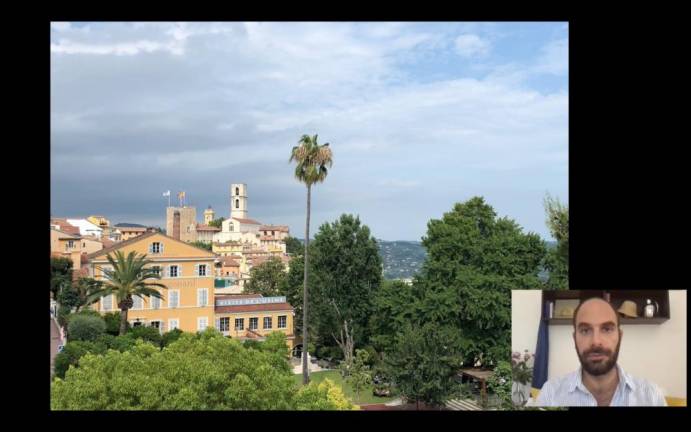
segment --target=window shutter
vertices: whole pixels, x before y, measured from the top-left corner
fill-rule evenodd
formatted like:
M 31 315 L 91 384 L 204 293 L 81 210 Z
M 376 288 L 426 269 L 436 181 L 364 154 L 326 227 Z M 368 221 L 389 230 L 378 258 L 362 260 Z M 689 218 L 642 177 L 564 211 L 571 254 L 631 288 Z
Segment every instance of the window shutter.
M 220 325 L 220 318 L 217 318 L 216 321 L 216 329 L 220 330 L 221 326 Z
M 151 254 L 153 253 L 153 243 L 150 243 L 148 249 L 148 253 Z
M 195 275 L 198 276 L 199 276 L 199 264 L 195 264 Z
M 164 250 L 164 245 L 165 244 L 161 243 L 159 245 L 160 254 L 163 254 Z
M 170 272 L 170 266 L 165 266 L 165 277 L 169 278 L 171 273 Z

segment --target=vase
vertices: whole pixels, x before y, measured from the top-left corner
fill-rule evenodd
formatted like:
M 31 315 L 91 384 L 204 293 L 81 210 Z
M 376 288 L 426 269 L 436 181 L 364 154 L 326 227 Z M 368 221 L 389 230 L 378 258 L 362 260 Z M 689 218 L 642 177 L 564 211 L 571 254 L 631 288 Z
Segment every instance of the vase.
M 526 383 L 513 382 L 512 387 L 512 401 L 515 406 L 524 406 L 527 402 L 530 396 L 530 384 Z

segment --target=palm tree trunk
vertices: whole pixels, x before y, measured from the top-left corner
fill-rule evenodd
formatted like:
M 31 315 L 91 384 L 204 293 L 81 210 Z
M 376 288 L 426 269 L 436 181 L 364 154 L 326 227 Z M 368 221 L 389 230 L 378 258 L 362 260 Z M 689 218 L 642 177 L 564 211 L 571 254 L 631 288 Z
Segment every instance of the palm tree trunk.
M 303 330 L 303 341 L 302 360 L 303 384 L 305 385 L 309 384 L 308 361 L 307 357 L 308 349 L 308 289 L 307 285 L 308 275 L 308 255 L 309 233 L 310 212 L 311 198 L 311 185 L 307 183 L 307 210 L 306 217 L 305 240 L 304 245 L 305 249 L 304 254 L 304 270 L 303 293 L 303 320 L 302 324 Z
M 126 308 L 122 308 L 120 312 L 120 328 L 119 333 L 120 335 L 124 335 L 126 334 L 127 326 L 127 321 L 128 311 Z

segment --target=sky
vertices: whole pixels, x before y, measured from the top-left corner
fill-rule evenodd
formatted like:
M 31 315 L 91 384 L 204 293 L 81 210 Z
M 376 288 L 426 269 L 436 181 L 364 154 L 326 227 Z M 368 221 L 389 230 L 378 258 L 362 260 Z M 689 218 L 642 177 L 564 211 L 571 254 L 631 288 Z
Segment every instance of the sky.
M 290 151 L 303 134 L 318 135 L 319 143 L 329 143 L 335 160 L 326 180 L 312 189 L 311 237 L 323 223 L 335 221 L 342 213 L 356 214 L 377 239 L 419 241 L 426 232 L 428 220 L 440 218 L 457 203 L 482 195 L 501 217 L 513 218 L 526 232 L 534 232 L 551 241 L 542 200 L 548 192 L 568 204 L 568 22 L 507 23 L 471 22 L 311 22 L 79 23 L 55 22 L 51 24 L 51 216 L 60 217 L 106 216 L 113 224 L 126 222 L 165 227 L 166 192 L 186 191 L 186 202 L 197 207 L 198 221 L 209 204 L 220 218 L 230 216 L 230 183 L 247 183 L 249 216 L 263 223 L 289 225 L 292 236 L 305 237 L 306 187 L 294 178 L 294 165 L 289 162 Z

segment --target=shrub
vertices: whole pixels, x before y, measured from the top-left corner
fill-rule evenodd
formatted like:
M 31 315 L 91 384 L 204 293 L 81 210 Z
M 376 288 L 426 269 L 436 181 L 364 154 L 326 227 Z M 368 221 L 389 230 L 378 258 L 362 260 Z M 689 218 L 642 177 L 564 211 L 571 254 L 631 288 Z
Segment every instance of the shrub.
M 106 324 L 106 332 L 112 335 L 117 336 L 119 335 L 121 321 L 119 312 L 111 312 L 104 314 L 103 318 Z M 129 330 L 130 326 L 128 322 L 125 329 Z
M 136 344 L 136 339 L 130 334 L 120 336 L 116 336 L 113 341 L 111 348 L 120 352 L 130 351 Z
M 69 341 L 64 347 L 63 351 L 56 355 L 54 362 L 54 372 L 57 377 L 64 378 L 67 371 L 71 365 L 77 366 L 80 358 L 87 353 L 94 350 L 94 345 L 92 342 L 80 341 Z
M 365 364 L 371 367 L 373 367 L 380 363 L 379 355 L 375 348 L 373 346 L 369 345 L 364 347 L 364 350 L 368 352 L 367 360 Z
M 153 327 L 138 326 L 130 329 L 128 333 L 135 339 L 142 339 L 145 341 L 150 342 L 159 347 L 161 346 L 162 338 L 160 333 L 158 329 Z
M 253 349 L 260 350 L 261 348 L 261 344 L 258 340 L 247 339 L 243 342 L 243 346 L 248 349 L 252 348 Z
M 509 409 L 515 409 L 511 396 L 512 386 L 512 368 L 510 363 L 505 361 L 499 361 L 497 366 L 494 370 L 494 374 L 487 379 L 487 391 L 496 395 L 499 400 L 502 407 Z
M 179 338 L 183 333 L 181 330 L 176 328 L 163 334 L 161 342 L 161 347 L 165 347 L 169 345 L 179 339 Z
M 105 332 L 105 323 L 100 316 L 90 316 L 86 314 L 75 314 L 75 316 L 68 318 L 68 332 L 70 340 L 76 340 L 91 341 L 95 340 Z
M 68 318 L 71 313 L 71 307 L 69 307 L 64 305 L 60 305 L 58 309 L 57 315 L 57 319 L 58 323 L 61 327 L 67 327 L 68 323 Z

